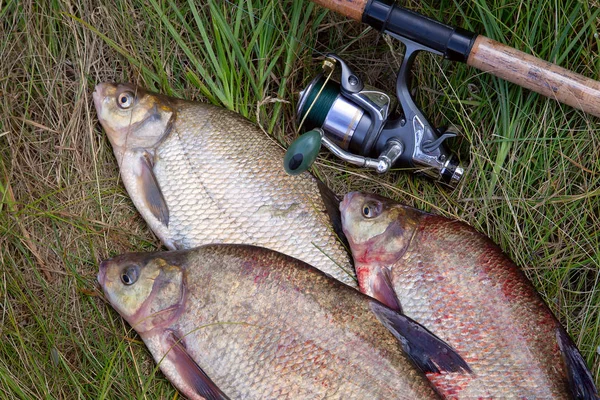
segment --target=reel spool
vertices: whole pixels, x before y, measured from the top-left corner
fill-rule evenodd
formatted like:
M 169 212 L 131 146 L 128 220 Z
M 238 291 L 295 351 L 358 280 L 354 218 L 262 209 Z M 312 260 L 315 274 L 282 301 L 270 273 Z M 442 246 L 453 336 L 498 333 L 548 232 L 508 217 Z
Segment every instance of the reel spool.
M 332 80 L 326 81 L 324 74 L 319 74 L 300 94 L 300 100 L 297 111 L 298 119 L 304 119 L 305 127 L 320 127 L 334 143 L 344 150 L 349 150 L 353 153 L 360 154 L 360 137 L 364 138 L 364 136 L 370 129 L 372 122 L 370 117 L 363 109 L 344 97 L 341 93 L 340 84 Z M 354 138 L 354 133 L 358 131 L 357 138 Z

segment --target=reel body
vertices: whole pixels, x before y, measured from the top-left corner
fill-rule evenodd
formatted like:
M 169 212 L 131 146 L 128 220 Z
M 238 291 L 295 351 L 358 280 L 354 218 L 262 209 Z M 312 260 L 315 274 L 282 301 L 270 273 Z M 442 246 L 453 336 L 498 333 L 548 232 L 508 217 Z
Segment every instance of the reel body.
M 383 174 L 394 166 L 420 169 L 423 174 L 452 186 L 456 186 L 464 172 L 457 159 L 444 145 L 445 140 L 457 134 L 449 132 L 440 132 L 431 126 L 411 97 L 409 88 L 410 70 L 417 52 L 423 50 L 434 51 L 404 38 L 399 38 L 406 44 L 406 53 L 397 78 L 396 93 L 403 114 L 394 120 L 389 118 L 391 99 L 386 93 L 380 91 L 365 89 L 361 80 L 355 75 L 341 58 L 334 54 L 328 54 L 323 65 L 324 72 L 318 75 L 301 93 L 297 112 L 298 118 L 305 130 L 316 130 L 321 135 L 321 143 L 337 156 L 347 162 L 363 167 L 372 168 Z M 304 157 L 302 152 L 311 153 L 313 149 L 302 147 L 303 135 L 297 139 L 288 151 L 287 159 Z M 341 69 L 341 78 L 339 83 L 327 78 L 337 66 Z M 294 169 L 284 161 L 284 167 L 288 173 L 299 173 L 309 168 Z

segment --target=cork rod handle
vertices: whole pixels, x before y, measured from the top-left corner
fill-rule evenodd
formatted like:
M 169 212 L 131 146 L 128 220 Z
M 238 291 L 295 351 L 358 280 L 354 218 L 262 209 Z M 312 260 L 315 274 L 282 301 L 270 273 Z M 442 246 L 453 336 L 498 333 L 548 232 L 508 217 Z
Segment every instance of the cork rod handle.
M 310 0 L 313 2 L 323 7 L 346 16 L 350 18 L 360 22 L 362 19 L 363 12 L 368 0 Z
M 490 39 L 483 36 L 478 36 L 473 46 L 467 61 L 468 65 L 484 71 L 511 82 L 596 116 L 600 117 L 600 82 L 583 76 Z

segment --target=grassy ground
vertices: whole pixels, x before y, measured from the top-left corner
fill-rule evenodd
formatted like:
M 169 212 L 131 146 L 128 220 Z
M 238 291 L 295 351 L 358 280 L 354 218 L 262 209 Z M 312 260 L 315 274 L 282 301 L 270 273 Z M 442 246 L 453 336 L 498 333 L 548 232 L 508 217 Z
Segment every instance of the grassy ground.
M 297 94 L 319 69 L 319 52 L 334 51 L 345 57 L 369 84 L 392 90 L 403 48 L 360 26 L 301 1 L 240 0 L 233 4 L 221 0 L 195 1 L 51 1 L 0 1 L 0 398 L 175 398 L 177 393 L 157 371 L 143 345 L 101 297 L 95 279 L 99 260 L 123 252 L 161 247 L 134 209 L 120 181 L 112 150 L 95 117 L 90 94 L 99 81 L 129 81 L 170 94 L 221 104 L 256 120 L 283 144 L 295 137 L 294 111 Z M 598 382 L 600 375 L 600 291 L 598 287 L 600 259 L 600 149 L 599 120 L 463 66 L 425 55 L 419 58 L 416 69 L 417 99 L 437 125 L 452 123 L 463 129 L 463 136 L 451 144 L 468 167 L 461 186 L 453 191 L 400 170 L 382 178 L 350 167 L 324 155 L 315 171 L 340 194 L 350 190 L 371 190 L 422 208 L 465 220 L 494 239 L 522 267 L 578 344 Z M 599 80 L 599 1 L 549 0 L 516 1 L 512 0 L 424 0 L 406 5 L 441 20 L 473 30 Z

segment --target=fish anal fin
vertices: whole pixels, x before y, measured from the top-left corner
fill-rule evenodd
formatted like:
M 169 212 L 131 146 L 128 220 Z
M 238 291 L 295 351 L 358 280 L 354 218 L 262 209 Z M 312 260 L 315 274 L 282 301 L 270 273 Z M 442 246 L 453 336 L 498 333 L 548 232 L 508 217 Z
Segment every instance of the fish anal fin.
M 166 348 L 168 352 L 166 356 L 174 366 L 182 380 L 199 396 L 207 400 L 227 400 L 229 399 L 197 364 L 188 353 L 180 338 L 175 333 L 171 332 L 166 335 L 165 342 Z
M 563 328 L 559 326 L 556 331 L 557 341 L 566 367 L 570 390 L 574 399 L 589 400 L 599 399 L 598 393 L 594 383 L 594 380 L 584 360 L 576 346 L 571 339 L 568 334 Z
M 377 267 L 370 279 L 372 297 L 378 300 L 393 310 L 402 313 L 401 305 L 395 293 L 391 279 L 391 273 L 389 269 L 385 267 Z
M 469 366 L 453 348 L 415 321 L 395 311 L 376 301 L 372 301 L 370 305 L 372 310 L 382 324 L 397 338 L 405 352 L 424 373 L 461 372 L 468 373 L 472 372 Z
M 138 181 L 138 187 L 144 202 L 153 215 L 164 225 L 168 228 L 169 218 L 169 211 L 163 195 L 153 171 L 153 165 L 150 154 L 146 153 L 139 158 Z

